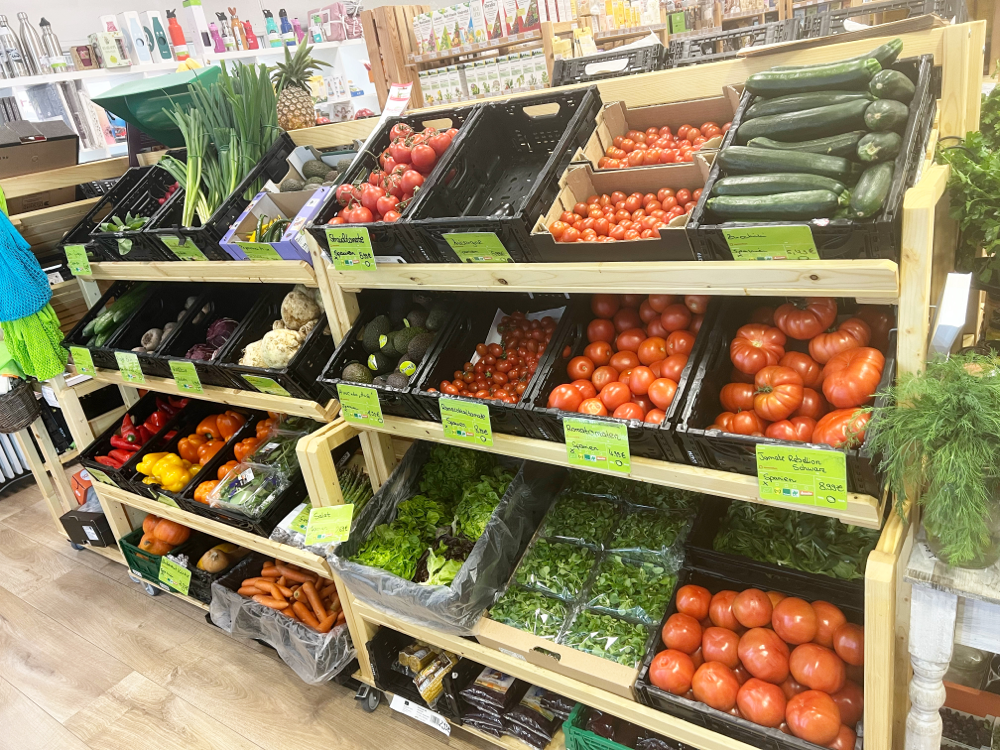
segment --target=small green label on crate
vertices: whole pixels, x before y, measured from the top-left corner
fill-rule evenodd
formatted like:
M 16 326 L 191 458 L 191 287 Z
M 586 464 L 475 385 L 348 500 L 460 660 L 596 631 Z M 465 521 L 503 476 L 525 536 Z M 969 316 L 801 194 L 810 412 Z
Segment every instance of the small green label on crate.
M 137 354 L 130 352 L 115 352 L 115 357 L 124 380 L 130 382 L 145 383 L 145 378 L 138 359 Z
M 191 575 L 191 571 L 164 556 L 161 559 L 159 572 L 158 576 L 159 580 L 174 590 L 182 594 L 187 595 L 189 590 Z
M 182 391 L 197 393 L 203 393 L 204 391 L 193 362 L 170 360 L 169 365 L 170 369 L 174 377 L 177 387 Z
M 608 471 L 629 475 L 631 467 L 627 427 L 623 424 L 614 424 L 567 417 L 563 421 L 565 442 L 570 465 L 592 470 Z
M 306 505 L 292 521 L 290 524 L 290 529 L 295 532 L 305 535 L 308 525 L 310 513 L 313 507 Z
M 245 242 L 236 242 L 235 244 L 245 253 L 250 260 L 255 261 L 282 260 L 280 255 L 269 243 Z
M 341 505 L 311 509 L 308 524 L 305 535 L 305 545 L 338 543 L 348 540 L 353 513 L 354 504 L 343 504 Z
M 368 228 L 341 226 L 326 228 L 326 234 L 335 270 L 345 271 L 376 271 L 376 265 Z
M 247 375 L 242 375 L 243 379 L 262 393 L 278 396 L 289 397 L 291 394 L 284 388 L 272 379 L 264 377 Z
M 481 233 L 452 233 L 443 235 L 444 239 L 463 263 L 505 263 L 513 260 L 496 234 L 487 232 Z
M 684 12 L 671 13 L 669 17 L 670 34 L 677 34 L 686 32 L 686 16 Z
M 208 261 L 207 257 L 193 242 L 190 238 L 182 238 L 168 235 L 161 237 L 162 241 L 173 254 L 181 260 L 188 261 Z
M 722 230 L 733 256 L 734 260 L 818 260 L 819 257 L 810 227 L 804 225 L 790 226 L 756 226 Z
M 756 451 L 759 492 L 761 499 L 835 509 L 846 510 L 847 505 L 846 455 L 840 451 L 758 445 Z
M 89 350 L 81 347 L 70 347 L 70 352 L 77 370 L 79 373 L 92 376 L 96 375 L 96 370 Z
M 493 438 L 488 405 L 470 402 L 455 399 L 439 398 L 439 407 L 445 437 L 457 440 L 481 447 L 493 447 Z
M 100 470 L 88 467 L 87 470 L 91 477 L 99 482 L 115 487 L 117 487 L 116 483 L 112 481 L 106 473 Z
M 341 408 L 341 414 L 347 422 L 361 426 L 380 427 L 384 424 L 384 419 L 376 389 L 368 387 L 340 384 L 337 387 Z
M 86 253 L 86 249 L 84 245 L 76 244 L 78 245 L 68 245 L 64 248 L 66 255 L 68 264 L 71 274 L 75 276 L 92 275 L 92 270 Z
M 157 493 L 157 498 L 159 502 L 172 507 L 180 509 L 180 506 L 172 498 L 167 495 L 161 493 Z

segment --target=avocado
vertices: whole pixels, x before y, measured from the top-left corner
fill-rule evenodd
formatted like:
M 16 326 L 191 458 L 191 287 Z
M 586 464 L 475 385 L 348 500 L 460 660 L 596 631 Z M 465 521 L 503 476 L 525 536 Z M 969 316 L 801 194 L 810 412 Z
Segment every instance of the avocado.
M 380 337 L 389 334 L 392 328 L 389 318 L 385 315 L 379 315 L 372 319 L 365 327 L 363 337 L 363 344 L 365 351 L 370 354 L 377 352 L 381 349 Z
M 292 178 L 287 178 L 279 186 L 281 192 L 294 192 L 303 190 L 305 183 L 302 181 Z
M 430 331 L 436 331 L 443 327 L 447 320 L 447 307 L 436 303 L 431 309 L 427 317 L 425 324 L 426 328 Z
M 386 376 L 382 375 L 378 375 L 372 380 L 372 385 L 381 386 L 387 386 L 388 382 Z
M 396 292 L 391 295 L 389 303 L 388 316 L 394 326 L 398 327 L 403 324 L 407 312 L 411 305 L 410 294 L 406 292 Z
M 428 315 L 427 311 L 420 306 L 409 311 L 406 316 L 406 320 L 410 327 L 423 327 L 425 326 Z
M 339 183 L 339 177 L 340 173 L 336 170 L 331 170 L 324 175 L 324 180 L 327 182 Z
M 408 354 L 404 354 L 400 359 L 397 365 L 396 371 L 401 373 L 409 377 L 415 373 L 416 367 L 416 363 L 411 360 Z
M 409 378 L 410 377 L 401 372 L 397 371 L 389 375 L 387 379 L 387 385 L 394 388 L 406 388 L 409 383 Z
M 413 295 L 413 302 L 416 304 L 428 309 L 432 307 L 434 303 L 434 298 L 432 294 L 418 292 Z
M 319 159 L 315 159 L 304 163 L 302 170 L 302 173 L 305 178 L 316 178 L 314 177 L 323 178 L 331 168 L 326 163 Z
M 323 177 L 319 176 L 314 176 L 308 178 L 305 182 L 305 186 L 312 185 L 321 185 L 323 182 Z
M 348 365 L 344 368 L 342 375 L 342 380 L 367 384 L 372 384 L 372 375 L 368 368 L 363 364 L 355 362 Z
M 390 332 L 379 337 L 380 348 L 380 352 L 390 358 L 395 358 L 401 355 L 405 350 L 400 351 L 395 345 L 395 332 Z
M 380 352 L 369 355 L 367 362 L 368 369 L 378 374 L 383 374 L 392 369 L 392 359 Z
M 418 335 L 411 340 L 407 349 L 407 354 L 412 361 L 417 365 L 422 360 L 434 339 L 434 333 L 426 332 Z
M 352 159 L 346 158 L 341 158 L 337 163 L 336 167 L 337 171 L 342 173 L 348 169 L 352 163 Z
M 397 352 L 401 354 L 405 353 L 409 345 L 410 341 L 420 333 L 420 329 L 408 328 L 404 328 L 393 333 L 393 345 Z

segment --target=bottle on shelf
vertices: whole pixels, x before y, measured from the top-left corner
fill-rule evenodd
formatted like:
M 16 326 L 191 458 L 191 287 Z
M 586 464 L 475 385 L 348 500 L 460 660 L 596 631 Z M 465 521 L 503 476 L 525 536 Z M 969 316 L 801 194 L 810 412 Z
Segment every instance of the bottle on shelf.
M 28 76 L 30 74 L 23 56 L 19 40 L 13 30 L 9 25 L 6 15 L 0 15 L 0 44 L 3 48 L 5 59 L 5 66 L 9 78 Z
M 241 50 L 249 49 L 247 40 L 246 31 L 243 24 L 237 16 L 235 8 L 228 8 L 231 19 L 230 23 L 237 48 Z
M 282 8 L 279 10 L 280 28 L 280 36 L 282 45 L 289 47 L 293 47 L 297 46 L 296 35 L 288 18 L 286 10 Z
M 259 45 L 256 34 L 253 30 L 251 21 L 244 21 L 242 24 L 244 28 L 244 32 L 246 39 L 246 49 L 251 50 L 259 49 Z
M 22 49 L 29 69 L 33 75 L 47 74 L 52 72 L 40 38 L 30 21 L 26 12 L 18 12 L 17 17 L 20 22 L 19 35 Z
M 221 53 L 226 51 L 225 43 L 215 22 L 211 22 L 209 25 L 209 31 L 214 44 L 214 51 L 217 53 Z
M 42 18 L 39 25 L 42 30 L 42 40 L 51 70 L 55 73 L 63 72 L 67 70 L 67 65 L 65 57 L 58 39 L 53 31 L 50 23 L 44 18 Z
M 171 42 L 176 60 L 183 61 L 188 59 L 189 55 L 183 30 L 176 17 L 176 10 L 167 10 L 166 14 Z
M 223 41 L 224 51 L 234 51 L 236 47 L 235 39 L 229 26 L 229 22 L 225 12 L 216 12 L 220 34 Z
M 300 22 L 297 17 L 292 20 L 292 25 L 295 36 L 298 44 L 302 44 L 305 37 L 305 34 L 302 30 Z
M 265 19 L 266 38 L 269 47 L 279 47 L 283 46 L 280 34 L 276 23 L 271 12 L 265 9 L 263 12 Z

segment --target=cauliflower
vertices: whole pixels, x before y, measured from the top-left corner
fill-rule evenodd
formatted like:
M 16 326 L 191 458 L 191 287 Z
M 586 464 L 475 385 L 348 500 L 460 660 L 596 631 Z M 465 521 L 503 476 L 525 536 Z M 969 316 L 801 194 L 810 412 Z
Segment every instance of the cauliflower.
M 261 356 L 267 368 L 282 368 L 287 366 L 300 347 L 302 342 L 299 332 L 286 329 L 268 331 L 261 342 Z
M 262 339 L 251 343 L 245 348 L 244 353 L 239 362 L 240 365 L 263 368 L 267 366 L 264 361 L 261 352 L 263 343 Z
M 273 321 L 272 330 L 280 330 L 285 328 L 285 324 L 281 319 Z
M 318 319 L 322 312 L 321 308 L 316 304 L 312 296 L 293 290 L 286 295 L 281 305 L 281 317 L 286 329 L 297 330 L 310 321 Z

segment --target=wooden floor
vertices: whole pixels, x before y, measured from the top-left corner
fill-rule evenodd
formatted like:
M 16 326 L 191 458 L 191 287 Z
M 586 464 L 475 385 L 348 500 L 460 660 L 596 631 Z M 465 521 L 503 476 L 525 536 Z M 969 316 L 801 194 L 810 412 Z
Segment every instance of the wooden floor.
M 350 691 L 333 683 L 313 687 L 302 682 L 271 650 L 250 641 L 236 640 L 205 623 L 203 611 L 168 595 L 150 597 L 128 578 L 125 567 L 88 551 L 74 551 L 54 527 L 35 486 L 8 497 L 0 497 L 0 750 L 117 750 L 136 748 L 192 750 L 413 750 L 449 746 L 461 749 L 492 747 L 456 729 L 452 739 L 392 713 L 384 703 L 374 714 L 364 713 Z

